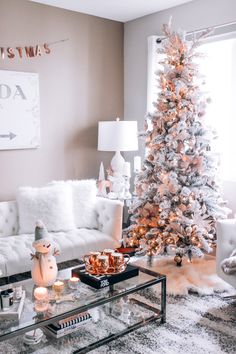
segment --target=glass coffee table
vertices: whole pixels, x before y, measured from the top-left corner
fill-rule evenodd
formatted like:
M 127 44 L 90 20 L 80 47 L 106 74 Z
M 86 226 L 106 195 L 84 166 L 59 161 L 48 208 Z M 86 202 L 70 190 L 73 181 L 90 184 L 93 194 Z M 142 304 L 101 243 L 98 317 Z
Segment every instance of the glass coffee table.
M 139 275 L 111 286 L 98 290 L 80 282 L 75 294 L 73 301 L 62 301 L 58 303 L 51 301 L 48 312 L 38 314 L 34 308 L 33 294 L 34 286 L 31 278 L 14 284 L 14 285 L 21 285 L 26 292 L 26 296 L 22 313 L 20 319 L 17 323 L 11 323 L 7 321 L 1 321 L 0 326 L 0 341 L 4 341 L 11 338 L 39 328 L 43 329 L 43 327 L 47 325 L 85 311 L 95 311 L 95 309 L 102 309 L 105 313 L 121 323 L 123 327 L 117 326 L 118 330 L 112 333 L 107 329 L 107 335 L 83 346 L 74 349 L 73 353 L 86 353 L 110 342 L 120 337 L 152 322 L 165 323 L 166 319 L 166 276 L 160 274 L 150 269 L 138 266 L 139 270 Z M 156 295 L 159 299 L 159 305 L 144 301 L 145 297 L 141 296 L 150 288 L 159 284 L 160 288 L 160 295 Z M 84 266 L 82 265 L 77 267 L 69 268 L 58 272 L 58 279 L 70 279 L 72 269 Z M 98 318 L 96 326 L 100 326 L 101 322 Z M 74 290 L 65 290 L 71 294 Z M 91 325 L 88 323 L 83 326 Z M 4 290 L 5 286 L 0 289 Z M 131 313 L 134 315 L 132 319 Z M 80 332 L 81 326 L 78 330 Z

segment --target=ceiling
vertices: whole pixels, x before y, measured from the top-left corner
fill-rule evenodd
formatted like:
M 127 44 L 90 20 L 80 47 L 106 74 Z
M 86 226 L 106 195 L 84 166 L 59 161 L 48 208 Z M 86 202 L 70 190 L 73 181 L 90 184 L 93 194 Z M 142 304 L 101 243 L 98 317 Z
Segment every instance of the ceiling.
M 118 21 L 125 22 L 172 7 L 189 2 L 194 0 L 29 0 L 35 2 L 66 9 L 83 13 Z

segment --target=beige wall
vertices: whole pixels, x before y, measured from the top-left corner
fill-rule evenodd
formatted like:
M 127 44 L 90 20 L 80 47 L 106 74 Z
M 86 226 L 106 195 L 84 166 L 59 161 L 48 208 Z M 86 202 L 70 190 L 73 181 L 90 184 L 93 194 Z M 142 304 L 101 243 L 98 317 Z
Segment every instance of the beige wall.
M 6 200 L 14 198 L 18 186 L 26 185 L 39 186 L 53 179 L 82 178 L 97 177 L 100 163 L 102 159 L 107 167 L 112 153 L 104 153 L 96 151 L 97 137 L 97 121 L 102 120 L 109 120 L 117 116 L 123 117 L 123 24 L 117 22 L 42 5 L 23 0 L 0 0 L 0 46 L 13 46 L 49 42 L 68 37 L 69 41 L 52 47 L 52 53 L 38 58 L 28 59 L 0 60 L 0 69 L 33 72 L 39 73 L 40 85 L 41 133 L 41 148 L 34 150 L 22 150 L 0 151 L 0 200 Z

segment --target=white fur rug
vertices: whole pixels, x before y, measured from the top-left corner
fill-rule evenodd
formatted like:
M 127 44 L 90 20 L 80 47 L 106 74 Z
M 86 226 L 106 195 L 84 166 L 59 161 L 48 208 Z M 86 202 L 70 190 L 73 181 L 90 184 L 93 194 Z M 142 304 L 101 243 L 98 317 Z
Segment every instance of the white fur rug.
M 200 295 L 208 295 L 216 293 L 226 292 L 230 294 L 235 293 L 235 289 L 230 286 L 216 275 L 216 261 L 214 256 L 205 256 L 204 258 L 194 259 L 192 263 L 188 263 L 186 258 L 184 258 L 181 267 L 177 267 L 172 257 L 154 257 L 150 267 L 147 262 L 147 257 L 140 257 L 142 258 L 135 257 L 132 263 L 147 267 L 167 276 L 167 293 L 170 295 L 186 295 L 190 292 L 194 292 Z M 158 290 L 161 287 L 157 287 Z

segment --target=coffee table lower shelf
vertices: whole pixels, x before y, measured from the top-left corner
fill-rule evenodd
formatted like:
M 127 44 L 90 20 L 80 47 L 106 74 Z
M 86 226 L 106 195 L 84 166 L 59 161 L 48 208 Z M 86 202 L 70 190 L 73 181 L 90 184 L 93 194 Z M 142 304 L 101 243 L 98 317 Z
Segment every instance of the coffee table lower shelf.
M 138 265 L 139 271 L 139 275 L 116 284 L 101 290 L 95 290 L 85 284 L 81 285 L 83 296 L 74 302 L 65 304 L 64 311 L 57 313 L 47 314 L 41 318 L 37 318 L 34 309 L 34 303 L 32 299 L 33 283 L 32 278 L 15 284 L 22 285 L 26 291 L 27 297 L 27 301 L 23 310 L 23 315 L 17 325 L 10 326 L 5 329 L 0 329 L 0 342 L 23 334 L 29 331 L 44 327 L 48 325 L 85 311 L 102 306 L 108 306 L 108 315 L 115 317 L 113 311 L 113 302 L 128 297 L 129 301 L 136 305 L 139 313 L 139 306 L 149 312 L 143 311 L 148 318 L 141 316 L 141 320 L 137 316 L 137 322 L 130 324 L 122 323 L 128 326 L 115 334 L 110 334 L 106 337 L 86 346 L 82 348 L 74 349 L 74 353 L 87 353 L 125 335 L 142 327 L 150 323 L 159 321 L 164 324 L 166 320 L 166 276 L 158 273 L 150 268 L 143 267 Z M 138 292 L 159 284 L 161 288 L 160 297 L 160 303 L 157 308 L 151 305 L 141 301 Z M 67 269 L 71 277 L 72 267 Z
M 165 323 L 166 319 L 166 316 L 165 311 L 162 311 L 156 308 L 138 300 L 131 297 L 130 302 L 134 303 L 154 313 L 153 315 L 141 321 L 140 321 L 133 325 L 128 327 L 125 329 L 119 332 L 114 334 L 110 334 L 110 335 L 95 342 L 85 347 L 73 351 L 73 354 L 84 354 L 89 352 L 100 347 L 109 343 L 130 333 L 151 323 L 157 322 L 159 319 L 161 324 Z

